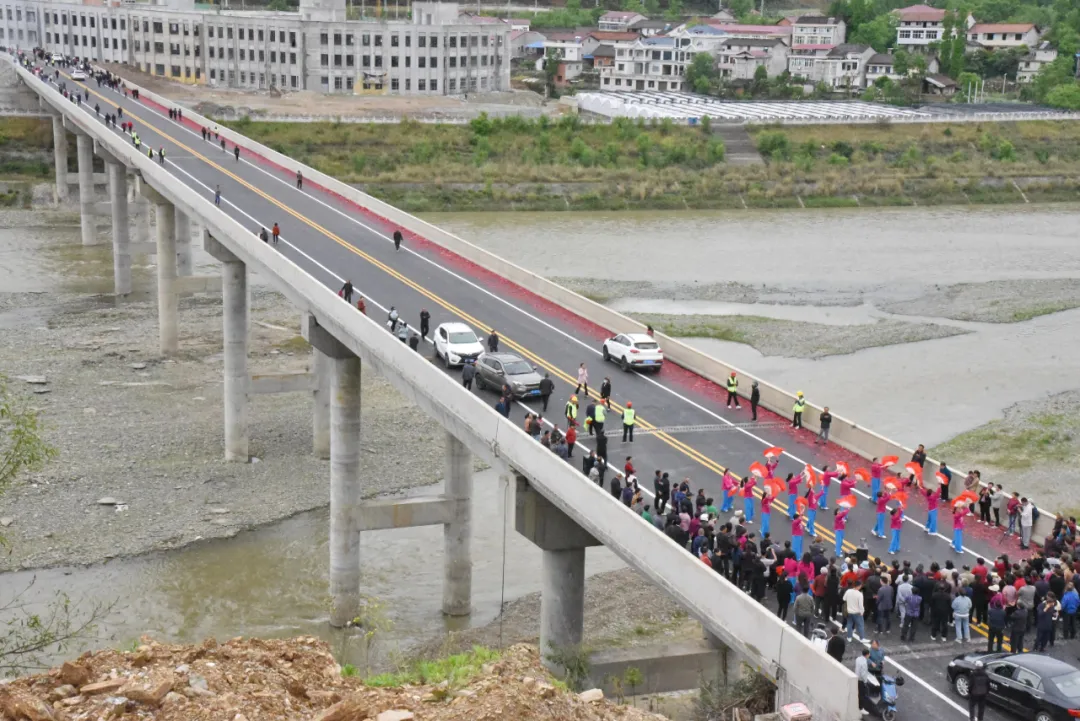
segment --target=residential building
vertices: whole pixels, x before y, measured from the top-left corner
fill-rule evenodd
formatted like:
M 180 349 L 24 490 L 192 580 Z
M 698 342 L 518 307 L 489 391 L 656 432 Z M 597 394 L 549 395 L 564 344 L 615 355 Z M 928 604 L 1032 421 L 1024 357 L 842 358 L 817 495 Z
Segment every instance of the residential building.
M 737 22 L 737 18 L 727 10 L 722 9 L 710 17 L 711 19 L 723 23 L 733 23 Z
M 592 31 L 585 36 L 582 40 L 582 52 L 583 56 L 592 55 L 594 50 L 599 46 L 603 44 L 607 44 L 632 42 L 641 37 L 637 32 L 626 31 L 622 32 L 606 31 Z
M 764 67 L 769 77 L 776 77 L 785 71 L 787 67 L 789 48 L 778 39 L 728 38 L 722 42 L 716 54 L 715 66 L 720 76 L 726 79 L 752 80 L 758 67 Z
M 593 49 L 590 55 L 585 56 L 586 63 L 591 59 L 593 68 L 611 67 L 615 64 L 616 50 L 612 45 L 602 44 Z
M 718 30 L 723 34 L 730 37 L 751 38 L 778 38 L 789 44 L 792 36 L 793 26 L 735 24 L 715 23 L 710 20 L 707 24 L 711 27 Z
M 543 34 L 537 31 L 525 30 L 512 31 L 510 38 L 511 50 L 511 58 L 515 59 L 528 58 L 537 58 L 543 56 L 546 38 Z
M 649 19 L 645 19 L 636 22 L 629 26 L 628 30 L 639 33 L 643 37 L 651 37 L 664 34 L 675 25 L 671 22 L 660 19 L 655 20 Z
M 821 16 L 810 15 L 797 18 L 792 25 L 791 48 L 796 51 L 806 51 L 829 50 L 846 41 L 846 24 L 843 19 Z
M 639 13 L 632 11 L 607 11 L 599 18 L 598 25 L 599 30 L 604 31 L 626 31 L 630 26 L 639 21 L 648 19 L 647 17 Z
M 1042 41 L 1027 55 L 1020 59 L 1017 75 L 1017 82 L 1031 82 L 1043 67 L 1057 59 L 1058 53 L 1057 49 L 1053 48 L 1048 41 Z
M 893 81 L 899 81 L 903 79 L 903 76 L 895 71 L 894 66 L 894 56 L 890 54 L 875 53 L 867 62 L 865 78 L 865 82 L 866 86 L 873 85 L 875 81 L 883 77 L 887 78 Z
M 925 76 L 923 83 L 923 92 L 926 94 L 948 96 L 954 95 L 958 90 L 958 84 L 946 75 L 934 74 L 929 74 Z
M 527 31 L 531 29 L 531 20 L 527 18 L 511 18 L 504 21 L 510 26 L 513 31 L 523 30 Z
M 894 11 L 898 19 L 896 48 L 908 50 L 924 50 L 932 43 L 938 42 L 944 38 L 944 20 L 946 11 L 926 5 L 922 4 L 905 7 Z M 965 20 L 965 29 L 969 28 L 976 23 L 970 13 Z
M 788 68 L 792 75 L 803 78 L 812 83 L 822 83 L 837 91 L 858 91 L 865 88 L 867 67 L 871 58 L 876 54 L 871 46 L 860 44 L 846 44 L 841 44 L 824 54 L 806 55 L 788 55 Z
M 1025 47 L 1035 47 L 1038 43 L 1041 34 L 1039 28 L 1031 23 L 996 24 L 976 23 L 968 31 L 968 39 L 983 48 L 990 49 L 999 49 Z
M 103 62 L 122 63 L 151 74 L 183 82 L 248 89 L 306 90 L 325 93 L 458 94 L 470 91 L 510 89 L 510 26 L 504 23 L 479 24 L 459 19 L 457 3 L 415 2 L 410 21 L 346 20 L 346 0 L 300 0 L 299 12 L 243 11 L 219 8 L 197 10 L 191 0 L 169 0 L 162 4 L 15 0 L 0 20 L 0 44 L 27 49 L 41 47 L 48 51 Z
M 616 91 L 647 90 L 662 91 L 683 91 L 685 67 L 694 53 L 680 48 L 675 37 L 652 37 L 614 44 L 616 53 L 614 65 L 600 68 L 601 89 Z
M 581 74 L 584 66 L 584 57 L 583 42 L 586 35 L 576 31 L 552 31 L 545 32 L 544 51 L 543 56 L 537 60 L 536 69 L 541 71 L 547 58 L 558 58 L 560 62 L 559 68 L 556 73 L 555 80 L 556 85 L 564 85 L 574 78 Z

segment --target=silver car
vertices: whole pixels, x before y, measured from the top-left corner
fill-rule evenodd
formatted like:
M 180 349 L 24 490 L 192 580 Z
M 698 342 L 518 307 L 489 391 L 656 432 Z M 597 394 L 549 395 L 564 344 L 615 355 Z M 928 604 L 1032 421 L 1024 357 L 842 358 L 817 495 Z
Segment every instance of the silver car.
M 539 397 L 541 377 L 534 367 L 515 354 L 498 352 L 481 354 L 476 362 L 476 381 L 478 388 L 482 390 L 489 387 L 493 390 L 500 391 L 504 385 L 509 386 L 513 400 L 532 397 Z

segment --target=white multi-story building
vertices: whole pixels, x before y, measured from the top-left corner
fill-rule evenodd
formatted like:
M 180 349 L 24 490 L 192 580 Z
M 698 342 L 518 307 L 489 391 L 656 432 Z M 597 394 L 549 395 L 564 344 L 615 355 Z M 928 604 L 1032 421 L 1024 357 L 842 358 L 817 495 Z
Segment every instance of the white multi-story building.
M 1042 41 L 1034 50 L 1020 60 L 1017 73 L 1017 82 L 1031 82 L 1043 67 L 1057 59 L 1058 51 L 1050 45 L 1048 41 Z
M 93 0 L 81 3 L 38 0 L 16 0 L 6 3 L 0 21 L 0 45 L 29 49 L 40 46 L 48 51 L 98 61 L 126 64 L 144 72 L 188 83 L 201 83 L 245 89 L 305 90 L 328 93 L 458 94 L 470 91 L 510 89 L 510 24 L 478 24 L 459 20 L 457 3 L 414 2 L 412 21 L 346 20 L 346 0 L 301 0 L 299 12 L 196 10 L 191 0 L 173 0 L 161 5 Z
M 635 90 L 676 91 L 683 90 L 685 68 L 695 53 L 679 47 L 676 39 L 669 37 L 652 37 L 634 41 L 613 43 L 616 55 L 612 65 L 600 68 L 601 88 L 605 90 L 622 91 Z
M 926 50 L 928 45 L 941 41 L 944 37 L 944 26 L 945 10 L 931 7 L 926 5 L 913 5 L 893 11 L 898 18 L 897 33 L 897 48 L 908 50 Z M 964 22 L 964 33 L 975 24 L 974 18 L 969 13 Z
M 788 60 L 788 68 L 792 75 L 814 83 L 822 83 L 837 91 L 849 90 L 853 91 L 865 88 L 867 77 L 867 67 L 871 58 L 875 55 L 873 48 L 867 45 L 845 43 L 837 46 L 825 54 L 809 55 L 789 55 Z
M 640 21 L 649 19 L 647 17 L 637 12 L 631 11 L 609 11 L 601 15 L 598 21 L 598 29 L 602 31 L 612 31 L 619 32 L 628 30 L 631 25 Z
M 846 41 L 846 24 L 842 19 L 830 17 L 809 15 L 797 18 L 792 25 L 792 39 L 791 46 L 794 51 L 815 50 L 829 50 Z
M 967 37 L 970 41 L 988 49 L 1016 48 L 1021 46 L 1034 47 L 1039 43 L 1040 31 L 1038 27 L 1031 23 L 996 24 L 976 23 L 969 28 Z
M 769 39 L 729 38 L 722 42 L 716 54 L 715 67 L 722 78 L 748 80 L 753 79 L 758 67 L 764 67 L 769 77 L 775 77 L 781 74 L 787 67 L 789 48 L 778 39 Z

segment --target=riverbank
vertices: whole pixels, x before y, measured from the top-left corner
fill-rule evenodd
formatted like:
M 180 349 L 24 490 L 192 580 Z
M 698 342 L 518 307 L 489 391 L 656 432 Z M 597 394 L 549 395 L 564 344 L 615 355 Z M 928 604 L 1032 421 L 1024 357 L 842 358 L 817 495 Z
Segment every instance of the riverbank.
M 195 646 L 166 645 L 148 639 L 128 650 L 91 652 L 40 675 L 19 678 L 0 688 L 0 713 L 12 719 L 101 718 L 135 717 L 163 720 L 207 721 L 221 719 L 232 721 L 451 721 L 504 718 L 525 721 L 574 718 L 589 721 L 650 721 L 665 718 L 630 706 L 619 706 L 603 699 L 603 694 L 579 695 L 554 678 L 542 666 L 537 648 L 519 644 L 500 653 L 480 648 L 403 674 L 360 680 L 351 669 L 339 666 L 325 643 L 309 636 L 289 640 L 233 639 L 220 644 L 211 638 Z
M 112 266 L 108 245 L 81 247 L 77 215 L 5 211 L 6 230 L 0 232 L 0 257 L 4 258 L 4 292 L 0 292 L 0 365 L 15 391 L 40 411 L 46 438 L 60 451 L 56 461 L 26 477 L 0 500 L 0 522 L 10 547 L 0 559 L 0 570 L 87 563 L 183 546 L 199 540 L 232 536 L 241 531 L 329 503 L 329 463 L 312 456 L 312 400 L 309 394 L 257 395 L 250 400 L 251 464 L 229 464 L 223 460 L 221 385 L 222 339 L 220 296 L 207 295 L 180 299 L 180 354 L 162 359 L 157 346 L 157 315 L 152 266 L 146 257 L 133 258 L 133 295 L 121 301 L 110 298 Z M 374 374 L 365 374 L 363 392 L 365 427 L 362 462 L 366 497 L 437 482 L 442 470 L 443 436 L 437 425 Z M 249 368 L 252 373 L 302 371 L 311 365 L 310 349 L 299 335 L 299 318 L 293 306 L 255 280 L 252 292 Z M 199 250 L 197 264 L 209 272 L 213 265 Z
M 768 163 L 761 165 L 728 165 L 723 142 L 707 128 L 618 120 L 611 124 L 582 124 L 574 115 L 557 119 L 477 118 L 466 125 L 317 123 L 296 124 L 239 120 L 227 124 L 258 141 L 410 212 L 520 210 L 733 209 L 910 206 L 1056 202 L 1080 200 L 1080 124 L 1063 121 L 1033 121 L 993 124 L 934 124 L 914 126 L 809 126 L 750 129 L 751 139 Z

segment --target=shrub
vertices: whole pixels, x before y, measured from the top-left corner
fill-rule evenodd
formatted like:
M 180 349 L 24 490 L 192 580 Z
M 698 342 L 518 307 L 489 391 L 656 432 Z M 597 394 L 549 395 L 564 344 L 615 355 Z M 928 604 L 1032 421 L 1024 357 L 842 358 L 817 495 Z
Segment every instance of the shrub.
M 786 134 L 779 132 L 764 132 L 758 135 L 758 149 L 761 154 L 769 157 L 775 160 L 786 160 L 790 155 L 790 142 Z
M 1014 145 L 1008 140 L 1002 140 L 993 151 L 993 157 L 1004 162 L 1012 162 L 1016 160 L 1016 154 Z
M 493 124 L 486 112 L 482 112 L 478 117 L 474 118 L 470 121 L 470 127 L 477 136 L 486 136 L 490 135 L 493 129 Z
M 1035 150 L 1035 156 L 1038 162 L 1045 165 L 1049 162 L 1050 155 L 1049 151 L 1040 148 Z
M 835 141 L 831 148 L 834 154 L 840 155 L 849 160 L 855 151 L 852 145 L 844 141 Z
M 722 141 L 718 139 L 713 139 L 708 143 L 707 154 L 708 160 L 710 164 L 716 164 L 724 161 L 726 157 L 726 147 Z
M 848 157 L 834 152 L 829 156 L 828 161 L 829 164 L 835 166 L 847 166 L 850 162 Z

